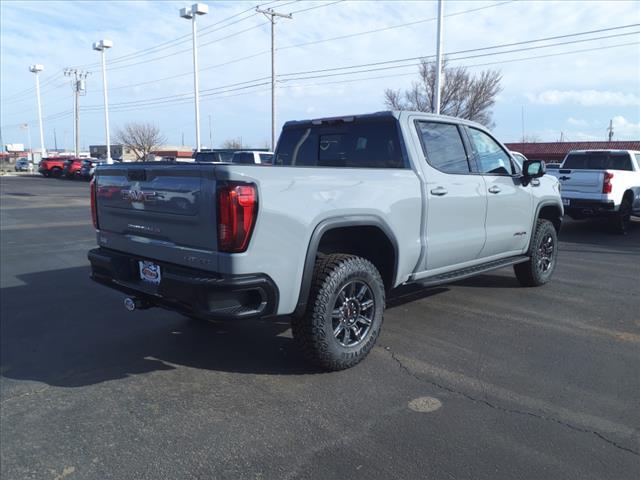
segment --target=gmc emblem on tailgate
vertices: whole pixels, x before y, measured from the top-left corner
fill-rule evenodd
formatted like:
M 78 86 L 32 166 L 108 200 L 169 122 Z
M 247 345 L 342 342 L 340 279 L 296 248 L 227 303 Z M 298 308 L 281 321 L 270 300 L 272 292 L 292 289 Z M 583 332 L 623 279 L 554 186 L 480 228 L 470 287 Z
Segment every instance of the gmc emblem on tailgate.
M 122 190 L 122 199 L 131 202 L 149 203 L 156 201 L 157 192 L 147 192 L 139 190 Z

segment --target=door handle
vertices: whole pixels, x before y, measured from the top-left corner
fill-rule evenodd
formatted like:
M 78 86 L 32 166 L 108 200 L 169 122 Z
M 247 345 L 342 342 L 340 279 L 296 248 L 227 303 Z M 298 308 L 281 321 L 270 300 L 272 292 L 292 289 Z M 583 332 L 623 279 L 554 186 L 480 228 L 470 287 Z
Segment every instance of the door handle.
M 448 192 L 449 191 L 445 188 L 441 186 L 439 186 L 437 187 L 430 190 L 432 191 L 430 191 L 432 195 L 441 196 L 446 195 Z
M 497 194 L 500 193 L 501 189 L 497 186 L 494 185 L 489 188 L 488 191 L 493 194 Z

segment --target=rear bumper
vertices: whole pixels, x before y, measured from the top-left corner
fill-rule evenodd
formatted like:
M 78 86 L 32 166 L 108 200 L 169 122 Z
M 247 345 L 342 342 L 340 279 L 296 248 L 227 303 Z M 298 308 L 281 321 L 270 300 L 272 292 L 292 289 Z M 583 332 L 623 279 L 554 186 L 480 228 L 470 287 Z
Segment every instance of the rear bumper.
M 612 215 L 616 213 L 616 207 L 613 201 L 604 201 L 581 199 L 577 199 L 569 198 L 570 205 L 564 205 L 565 214 L 578 217 L 604 217 Z
M 270 316 L 276 314 L 278 301 L 278 290 L 271 278 L 264 274 L 238 275 L 223 275 L 152 260 L 161 267 L 161 283 L 157 286 L 139 280 L 138 260 L 150 260 L 103 248 L 90 250 L 88 256 L 91 266 L 91 277 L 94 281 L 132 296 L 138 297 L 155 306 L 213 320 L 250 318 Z

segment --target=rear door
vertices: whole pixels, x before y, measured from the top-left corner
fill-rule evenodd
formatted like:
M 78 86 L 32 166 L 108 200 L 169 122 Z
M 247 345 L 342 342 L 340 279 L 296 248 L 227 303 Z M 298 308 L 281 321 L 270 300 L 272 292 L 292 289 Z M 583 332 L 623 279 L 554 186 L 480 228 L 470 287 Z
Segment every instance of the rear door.
M 96 191 L 100 235 L 101 245 L 131 253 L 141 252 L 154 258 L 199 267 L 199 261 L 187 258 L 194 255 L 202 259 L 203 265 L 211 265 L 210 253 L 216 252 L 217 235 L 214 166 L 167 163 L 153 163 L 101 165 L 97 170 Z
M 468 153 L 464 145 L 461 127 L 455 124 L 425 120 L 416 120 L 415 124 L 428 167 L 425 174 L 427 189 L 427 201 L 426 238 L 427 252 L 425 269 L 430 271 L 445 267 L 453 267 L 476 259 L 484 246 L 485 240 L 486 192 L 483 177 L 471 173 Z
M 486 242 L 480 256 L 484 258 L 500 255 L 512 255 L 522 252 L 526 247 L 531 234 L 533 211 L 533 200 L 532 189 L 539 187 L 539 181 L 535 180 L 526 186 L 522 185 L 521 176 L 517 174 L 517 169 L 514 165 L 510 155 L 502 146 L 485 131 L 471 127 L 466 127 L 475 163 L 475 170 L 485 182 L 485 190 L 487 194 L 486 237 Z

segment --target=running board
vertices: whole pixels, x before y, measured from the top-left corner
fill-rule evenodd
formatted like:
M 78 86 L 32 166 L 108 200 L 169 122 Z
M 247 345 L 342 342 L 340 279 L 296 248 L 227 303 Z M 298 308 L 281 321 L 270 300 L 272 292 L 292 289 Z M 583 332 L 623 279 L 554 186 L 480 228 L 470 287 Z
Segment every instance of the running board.
M 419 284 L 423 286 L 434 286 L 457 281 L 480 274 L 508 266 L 522 263 L 528 261 L 530 257 L 524 255 L 514 257 L 510 257 L 505 259 L 497 260 L 474 266 L 432 276 L 410 282 Z

